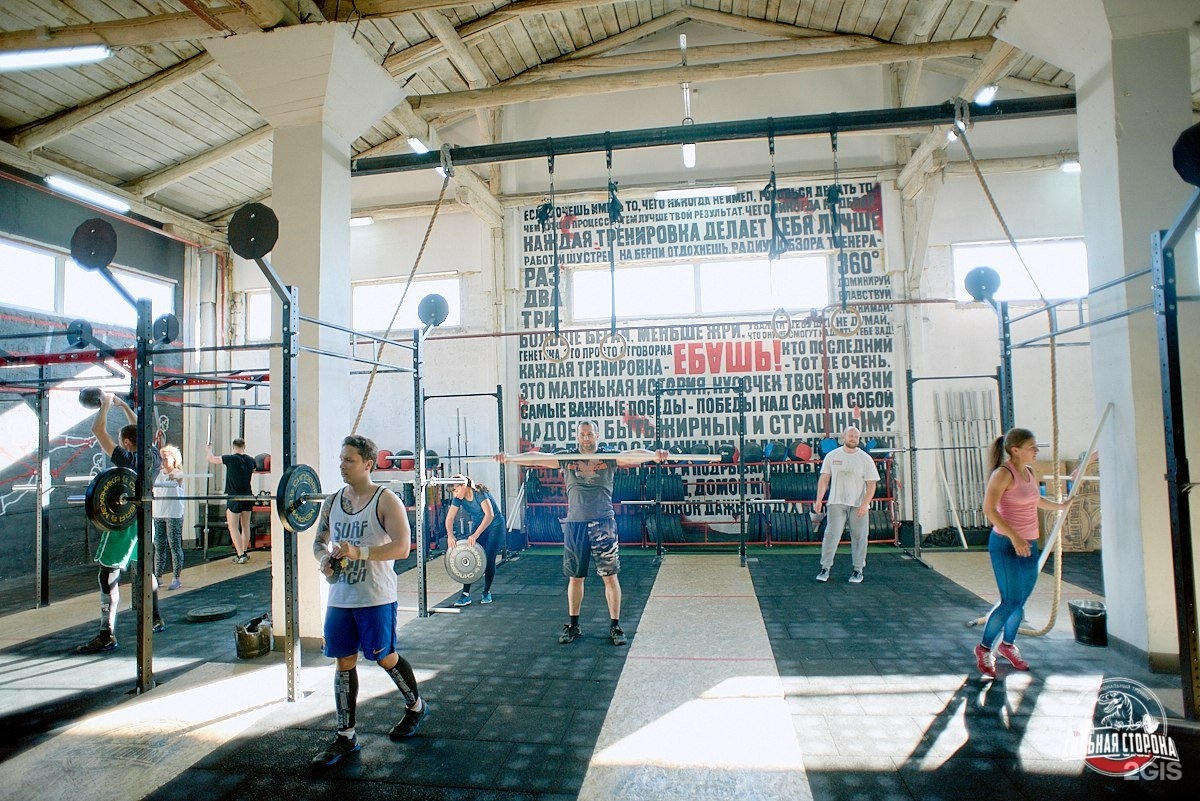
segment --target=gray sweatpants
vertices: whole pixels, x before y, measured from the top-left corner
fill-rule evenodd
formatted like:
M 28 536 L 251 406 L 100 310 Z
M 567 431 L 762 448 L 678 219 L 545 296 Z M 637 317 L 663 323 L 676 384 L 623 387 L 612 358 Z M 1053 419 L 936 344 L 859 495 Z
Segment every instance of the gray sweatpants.
M 869 523 L 869 515 L 858 516 L 856 512 L 856 507 L 839 504 L 826 504 L 827 517 L 821 552 L 821 567 L 830 569 L 834 562 L 835 554 L 848 519 L 850 528 L 852 565 L 855 570 L 865 568 Z

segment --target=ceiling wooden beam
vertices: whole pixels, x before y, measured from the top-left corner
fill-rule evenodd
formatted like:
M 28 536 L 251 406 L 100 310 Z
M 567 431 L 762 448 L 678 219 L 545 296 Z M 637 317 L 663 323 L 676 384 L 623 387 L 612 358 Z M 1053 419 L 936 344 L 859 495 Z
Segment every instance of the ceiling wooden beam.
M 439 40 L 451 62 L 460 72 L 471 88 L 482 88 L 489 85 L 483 69 L 458 34 L 454 27 L 440 10 L 417 12 L 416 17 L 428 31 Z
M 986 52 L 995 41 L 990 36 L 970 39 L 910 45 L 884 45 L 856 50 L 786 56 L 773 58 L 651 70 L 615 75 L 594 76 L 520 85 L 511 85 L 409 98 L 411 106 L 426 118 L 464 109 L 575 97 L 675 85 L 684 82 L 698 83 L 707 81 L 749 78 L 816 70 L 856 67 L 925 59 L 980 54 Z
M 178 164 L 162 169 L 131 182 L 126 183 L 123 188 L 132 195 L 144 198 L 172 184 L 182 180 L 242 151 L 271 138 L 273 133 L 271 126 L 265 126 Z
M 688 47 L 688 64 L 721 63 L 735 59 L 751 59 L 861 49 L 879 44 L 868 39 L 866 45 L 861 42 L 863 37 L 830 36 L 767 41 L 735 44 Z M 534 67 L 522 74 L 545 79 L 618 70 L 634 70 L 680 63 L 680 51 L 674 48 L 617 55 L 606 55 L 553 61 Z
M 211 68 L 214 64 L 212 57 L 205 52 L 107 95 L 39 121 L 23 126 L 5 134 L 4 139 L 17 148 L 30 151 L 71 133 L 83 126 L 119 112 L 164 91 L 168 90 Z
M 952 126 L 936 126 L 926 137 L 914 152 L 897 179 L 897 187 L 904 196 L 913 196 L 920 191 L 921 183 L 917 177 L 936 168 L 933 159 L 934 154 L 942 152 L 949 143 L 947 135 Z M 959 97 L 970 100 L 979 89 L 1003 77 L 1022 54 L 1020 50 L 1006 42 L 996 40 L 974 73 L 965 81 Z
M 491 227 L 498 228 L 503 225 L 503 211 L 483 180 L 470 167 L 460 166 L 454 169 L 452 181 L 464 191 L 455 195 L 460 203 L 469 208 L 478 218 Z M 384 117 L 387 122 L 401 132 L 402 137 L 416 136 L 434 152 L 442 147 L 442 141 L 436 130 L 430 127 L 428 123 L 416 115 L 407 105 L 403 103 Z
M 344 0 L 319 0 L 318 4 L 328 19 L 343 22 L 352 22 L 358 19 L 370 19 L 394 17 L 405 14 L 471 6 L 470 0 L 355 0 L 351 2 Z M 542 14 L 612 4 L 613 0 L 518 0 L 491 13 L 530 14 Z
M 56 27 L 6 32 L 0 32 L 0 52 L 72 46 L 104 44 L 113 47 L 133 46 L 213 38 L 227 35 L 190 12 L 178 13 Z M 262 29 L 248 12 L 237 6 L 223 6 L 209 10 L 210 14 L 235 33 L 257 32 Z
M 812 36 L 828 36 L 831 32 L 825 30 L 798 26 L 699 7 L 685 6 L 682 10 L 690 19 L 769 38 L 790 38 Z M 881 40 L 876 40 L 866 36 L 847 34 L 847 38 L 860 39 L 867 43 L 879 44 Z

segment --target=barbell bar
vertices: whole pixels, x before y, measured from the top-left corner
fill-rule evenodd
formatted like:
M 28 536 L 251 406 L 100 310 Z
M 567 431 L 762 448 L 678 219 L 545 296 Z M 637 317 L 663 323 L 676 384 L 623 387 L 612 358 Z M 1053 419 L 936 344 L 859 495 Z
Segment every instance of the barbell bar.
M 629 452 L 599 452 L 590 454 L 576 453 L 549 453 L 533 451 L 516 454 L 504 454 L 506 462 L 520 464 L 545 460 L 572 461 L 616 461 L 630 456 Z M 712 454 L 686 453 L 676 454 L 672 453 L 663 461 L 720 462 L 721 458 L 720 454 Z M 495 457 L 481 457 L 464 458 L 464 462 L 472 462 L 495 461 Z
M 296 532 L 307 530 L 315 523 L 320 510 L 320 502 L 331 495 L 322 492 L 319 477 L 313 468 L 305 464 L 296 464 L 283 471 L 274 496 L 264 490 L 256 495 L 200 495 L 176 496 L 174 500 L 189 501 L 240 501 L 274 503 L 277 515 L 288 530 Z M 136 499 L 136 475 L 133 470 L 123 467 L 113 467 L 101 472 L 89 485 L 83 499 L 87 519 L 99 529 L 108 531 L 126 528 L 133 524 L 138 505 L 154 499 Z M 435 478 L 426 483 L 435 484 L 464 484 L 465 479 Z M 77 500 L 79 496 L 73 496 L 70 500 Z

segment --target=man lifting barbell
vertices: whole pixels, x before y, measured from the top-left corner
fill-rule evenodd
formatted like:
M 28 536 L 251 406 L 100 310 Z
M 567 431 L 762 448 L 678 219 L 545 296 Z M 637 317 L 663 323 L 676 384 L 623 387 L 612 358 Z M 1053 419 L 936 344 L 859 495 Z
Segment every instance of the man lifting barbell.
M 559 643 L 569 644 L 581 635 L 579 620 L 589 559 L 594 559 L 597 573 L 603 579 L 610 618 L 609 638 L 614 645 L 623 646 L 628 642 L 620 624 L 621 592 L 619 581 L 619 549 L 613 504 L 614 475 L 617 467 L 634 467 L 650 461 L 664 461 L 673 457 L 666 451 L 632 450 L 619 453 L 598 451 L 599 427 L 594 421 L 582 421 L 576 426 L 578 452 L 542 455 L 524 454 L 516 458 L 500 453 L 494 458 L 501 462 L 511 461 L 528 466 L 562 468 L 567 496 L 567 516 L 562 522 L 564 541 L 563 569 L 568 581 L 568 620 L 559 636 Z
M 99 564 L 98 582 L 100 591 L 100 632 L 91 640 L 75 649 L 76 654 L 89 654 L 110 651 L 119 646 L 114 633 L 120 597 L 119 588 L 120 575 L 137 553 L 137 522 L 128 521 L 123 527 L 103 528 L 94 560 Z M 117 467 L 137 470 L 142 456 L 137 441 L 136 415 L 125 400 L 107 392 L 100 392 L 98 410 L 91 429 L 100 447 Z M 124 413 L 128 423 L 119 430 L 120 445 L 115 442 L 107 431 L 107 415 L 114 402 Z M 165 625 L 159 610 L 157 578 L 152 577 L 153 584 L 152 603 L 154 632 L 164 632 Z M 158 451 L 154 447 L 150 452 L 155 463 L 153 473 L 158 469 Z

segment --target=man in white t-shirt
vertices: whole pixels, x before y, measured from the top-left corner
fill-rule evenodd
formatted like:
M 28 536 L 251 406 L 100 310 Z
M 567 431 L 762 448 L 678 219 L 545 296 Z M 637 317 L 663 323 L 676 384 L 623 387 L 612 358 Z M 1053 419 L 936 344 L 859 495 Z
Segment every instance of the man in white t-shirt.
M 850 524 L 852 569 L 849 583 L 862 583 L 865 564 L 869 523 L 869 508 L 879 477 L 874 461 L 867 453 L 858 447 L 862 432 L 852 426 L 845 429 L 842 438 L 843 445 L 826 455 L 822 463 L 815 501 L 812 508 L 814 513 L 821 513 L 825 494 L 829 490 L 827 518 L 821 553 L 821 568 L 815 579 L 820 582 L 828 581 L 838 545 L 847 520 Z

